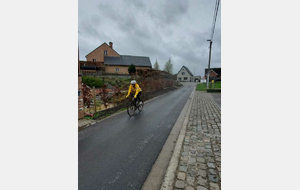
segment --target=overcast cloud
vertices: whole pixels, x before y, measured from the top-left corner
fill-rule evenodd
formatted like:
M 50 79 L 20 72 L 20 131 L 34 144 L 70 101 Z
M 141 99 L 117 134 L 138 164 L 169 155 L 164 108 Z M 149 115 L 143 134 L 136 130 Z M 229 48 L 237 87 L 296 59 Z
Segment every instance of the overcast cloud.
M 80 60 L 86 60 L 85 56 L 104 42 L 113 42 L 113 48 L 121 55 L 126 55 L 145 56 L 149 57 L 153 67 L 156 58 L 162 70 L 169 57 L 173 64 L 173 73 L 176 74 L 183 65 L 187 66 L 194 74 L 203 76 L 204 70 L 208 64 L 209 44 L 206 40 L 210 38 L 211 28 L 215 6 L 215 0 L 153 0 L 149 1 L 137 0 L 97 0 L 79 0 L 78 9 L 79 44 Z M 217 22 L 214 35 L 212 52 L 211 67 L 221 67 L 221 3 L 220 3 Z

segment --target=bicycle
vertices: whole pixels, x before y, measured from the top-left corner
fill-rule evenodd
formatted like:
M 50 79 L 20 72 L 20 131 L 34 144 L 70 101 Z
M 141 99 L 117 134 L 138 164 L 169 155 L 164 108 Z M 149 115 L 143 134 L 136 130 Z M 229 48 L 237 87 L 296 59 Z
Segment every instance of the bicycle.
M 130 117 L 133 116 L 137 108 L 139 111 L 140 113 L 143 109 L 144 103 L 142 99 L 139 101 L 138 99 L 135 106 L 134 97 L 135 96 L 131 94 L 132 99 L 130 103 L 129 101 L 127 108 L 127 112 Z

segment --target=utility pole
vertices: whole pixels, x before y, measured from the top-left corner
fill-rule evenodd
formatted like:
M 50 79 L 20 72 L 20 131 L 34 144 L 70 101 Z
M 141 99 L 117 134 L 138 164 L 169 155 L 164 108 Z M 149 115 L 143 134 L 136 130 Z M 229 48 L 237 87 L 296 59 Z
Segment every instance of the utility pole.
M 207 90 L 209 87 L 209 73 L 210 69 L 211 55 L 212 44 L 212 40 L 206 40 L 210 42 L 209 58 L 208 66 L 207 75 L 207 80 L 206 78 L 207 82 L 206 80 L 207 84 Z

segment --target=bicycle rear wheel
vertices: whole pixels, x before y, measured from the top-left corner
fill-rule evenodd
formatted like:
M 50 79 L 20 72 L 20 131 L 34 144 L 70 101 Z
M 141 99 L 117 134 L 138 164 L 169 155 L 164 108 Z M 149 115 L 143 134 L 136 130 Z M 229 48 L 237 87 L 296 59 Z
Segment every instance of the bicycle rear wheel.
M 140 104 L 139 102 L 138 109 L 140 113 L 142 111 L 144 106 L 144 102 L 141 100 Z
M 127 112 L 129 116 L 133 116 L 135 111 L 135 107 L 133 102 L 130 102 L 127 107 Z

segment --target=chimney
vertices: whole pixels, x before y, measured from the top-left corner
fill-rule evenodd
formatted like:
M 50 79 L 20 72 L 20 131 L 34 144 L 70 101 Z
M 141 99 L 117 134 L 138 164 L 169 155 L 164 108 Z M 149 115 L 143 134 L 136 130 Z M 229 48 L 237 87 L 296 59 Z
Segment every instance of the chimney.
M 109 46 L 110 46 L 112 50 L 113 48 L 113 43 L 111 42 L 109 42 Z

